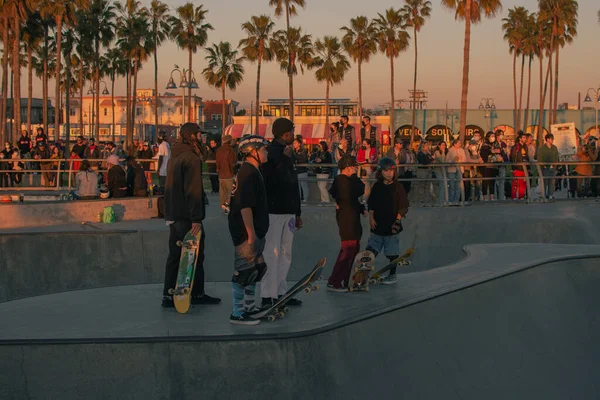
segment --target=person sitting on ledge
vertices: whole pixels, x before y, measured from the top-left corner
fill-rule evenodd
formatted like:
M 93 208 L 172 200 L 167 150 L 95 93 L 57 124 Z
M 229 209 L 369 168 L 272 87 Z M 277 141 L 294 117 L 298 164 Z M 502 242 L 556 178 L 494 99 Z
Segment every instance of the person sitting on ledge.
M 92 170 L 89 161 L 86 159 L 81 162 L 79 167 L 79 171 L 76 176 L 76 190 L 74 191 L 74 195 L 77 199 L 84 200 L 91 200 L 99 198 L 98 177 L 97 173 Z
M 131 156 L 126 157 L 127 173 L 127 192 L 128 196 L 139 197 L 144 197 L 148 195 L 148 190 L 147 183 L 144 171 L 140 164 L 136 162 L 135 158 Z
M 110 193 L 110 197 L 117 198 L 122 198 L 127 196 L 127 183 L 125 170 L 120 166 L 119 160 L 118 156 L 113 154 L 109 156 L 107 160 L 108 168 L 108 173 L 107 186 Z

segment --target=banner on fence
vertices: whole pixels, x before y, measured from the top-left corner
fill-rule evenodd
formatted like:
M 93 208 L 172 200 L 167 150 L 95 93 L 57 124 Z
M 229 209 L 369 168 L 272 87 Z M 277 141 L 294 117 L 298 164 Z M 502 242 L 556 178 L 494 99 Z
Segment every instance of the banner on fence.
M 577 152 L 577 148 L 578 138 L 575 123 L 564 123 L 562 124 L 557 124 L 551 125 L 551 132 L 554 136 L 554 144 L 558 149 L 559 155 L 562 157 L 568 157 L 575 156 Z

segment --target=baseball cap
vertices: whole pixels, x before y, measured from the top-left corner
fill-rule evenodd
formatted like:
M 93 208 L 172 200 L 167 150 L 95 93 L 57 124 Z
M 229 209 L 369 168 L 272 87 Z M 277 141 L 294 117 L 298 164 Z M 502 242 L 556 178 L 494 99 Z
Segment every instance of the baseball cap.
M 113 154 L 114 155 L 110 155 L 107 159 L 107 163 L 114 165 L 119 165 L 119 160 L 118 156 Z
M 338 162 L 338 167 L 341 171 L 342 170 L 348 167 L 358 166 L 358 164 L 355 157 L 351 155 L 344 155 Z
M 196 134 L 201 132 L 200 128 L 198 124 L 192 122 L 188 122 L 188 123 L 183 124 L 180 129 L 180 133 L 181 135 L 188 134 Z
M 149 146 L 149 143 L 147 142 L 143 142 L 143 146 Z
M 272 128 L 273 135 L 276 137 L 280 136 L 288 132 L 291 132 L 294 128 L 294 123 L 290 120 L 286 118 L 279 118 L 274 121 Z

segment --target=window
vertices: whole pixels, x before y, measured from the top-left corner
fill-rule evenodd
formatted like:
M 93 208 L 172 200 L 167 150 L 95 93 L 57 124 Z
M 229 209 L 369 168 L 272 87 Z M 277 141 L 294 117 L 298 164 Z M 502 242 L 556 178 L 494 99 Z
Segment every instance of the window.
M 108 109 L 106 108 L 103 109 L 104 116 L 107 116 L 108 114 Z
M 182 115 L 182 107 L 179 107 L 179 114 Z
M 289 110 L 289 106 L 285 106 L 283 110 L 283 114 L 284 116 L 288 116 L 290 115 L 289 112 L 290 112 Z
M 109 128 L 100 128 L 99 132 L 100 136 L 108 136 L 110 135 L 110 131 Z
M 321 106 L 301 106 L 300 109 L 301 116 L 321 116 L 322 112 Z
M 279 106 L 269 106 L 266 111 L 267 115 L 269 116 L 273 116 L 280 117 L 281 115 L 281 110 Z
M 343 106 L 342 113 L 342 115 L 355 116 L 356 114 L 356 108 L 353 106 Z
M 338 116 L 340 115 L 339 111 L 339 107 L 330 107 L 329 111 L 329 115 L 332 116 Z
M 142 113 L 142 109 L 137 107 L 136 108 L 136 116 L 140 116 Z
M 77 114 L 77 109 L 71 108 L 70 107 L 69 115 L 72 116 L 76 116 Z
M 222 119 L 222 115 L 220 114 L 212 114 L 211 116 L 211 120 L 214 121 L 221 121 Z

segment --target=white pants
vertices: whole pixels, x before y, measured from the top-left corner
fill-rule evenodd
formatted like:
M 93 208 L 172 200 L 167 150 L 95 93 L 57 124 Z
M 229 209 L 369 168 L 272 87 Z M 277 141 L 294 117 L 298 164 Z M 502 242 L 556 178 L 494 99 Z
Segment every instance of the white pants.
M 329 194 L 327 190 L 327 186 L 329 182 L 325 179 L 329 179 L 329 174 L 318 174 L 315 176 L 319 179 L 323 179 L 317 182 L 317 185 L 319 189 L 321 202 L 328 202 L 330 201 L 329 196 Z
M 308 174 L 306 171 L 305 173 L 301 173 L 297 174 L 299 182 L 300 189 L 301 189 L 302 198 L 306 203 L 309 199 L 309 195 L 308 182 L 305 180 L 308 178 Z
M 264 298 L 275 298 L 286 293 L 287 289 L 286 279 L 288 274 L 291 263 L 292 251 L 292 246 L 295 228 L 295 215 L 287 214 L 283 215 L 273 214 L 269 214 L 269 229 L 265 238 L 266 240 L 263 256 L 267 267 L 267 271 L 260 283 L 260 295 Z

